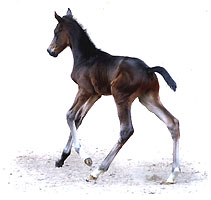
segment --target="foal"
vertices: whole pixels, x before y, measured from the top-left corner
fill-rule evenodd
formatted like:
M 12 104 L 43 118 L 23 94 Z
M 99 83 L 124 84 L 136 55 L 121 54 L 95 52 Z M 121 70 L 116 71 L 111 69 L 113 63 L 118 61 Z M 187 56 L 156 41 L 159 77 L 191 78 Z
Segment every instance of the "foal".
M 70 128 L 70 136 L 61 156 L 56 162 L 56 167 L 62 167 L 66 158 L 70 155 L 73 144 L 76 151 L 81 157 L 87 165 L 92 166 L 92 160 L 84 153 L 77 137 L 77 130 L 89 110 L 98 99 L 103 95 L 113 95 L 117 107 L 118 115 L 120 122 L 120 137 L 118 141 L 99 167 L 90 174 L 90 179 L 97 179 L 100 174 L 107 171 L 114 158 L 122 147 L 130 137 L 134 131 L 131 119 L 131 106 L 136 97 L 150 111 L 156 115 L 159 119 L 165 123 L 171 134 L 173 141 L 173 160 L 172 171 L 166 182 L 172 184 L 180 171 L 179 156 L 179 139 L 180 135 L 179 126 L 179 122 L 162 104 L 159 97 L 159 84 L 155 72 L 161 74 L 171 89 L 176 91 L 176 84 L 167 71 L 161 67 L 155 67 L 151 68 L 145 64 L 142 60 L 135 58 L 119 56 L 113 56 L 96 48 L 90 39 L 88 35 L 83 29 L 79 23 L 74 19 L 70 9 L 68 9 L 67 14 L 61 18 L 55 11 L 55 17 L 58 23 L 54 31 L 54 37 L 52 42 L 47 50 L 51 56 L 56 57 L 68 46 L 72 49 L 74 64 L 71 77 L 78 86 L 78 92 L 74 102 L 67 114 L 67 122 Z

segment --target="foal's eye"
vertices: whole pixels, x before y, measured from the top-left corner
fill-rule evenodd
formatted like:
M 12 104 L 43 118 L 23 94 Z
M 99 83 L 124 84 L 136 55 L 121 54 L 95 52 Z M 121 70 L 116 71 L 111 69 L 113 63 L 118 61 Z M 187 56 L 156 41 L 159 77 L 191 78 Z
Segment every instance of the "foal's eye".
M 56 29 L 54 32 L 55 35 L 59 33 L 58 29 L 57 31 Z
M 54 33 L 55 35 L 62 31 L 62 29 L 60 28 L 55 30 L 54 29 Z

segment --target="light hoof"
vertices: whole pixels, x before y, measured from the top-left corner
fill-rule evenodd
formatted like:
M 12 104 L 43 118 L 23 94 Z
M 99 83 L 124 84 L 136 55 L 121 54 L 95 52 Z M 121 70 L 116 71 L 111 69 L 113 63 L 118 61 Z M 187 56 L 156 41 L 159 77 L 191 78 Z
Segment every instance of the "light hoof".
M 104 173 L 104 171 L 97 169 L 96 169 L 90 174 L 89 179 L 90 180 L 97 180 L 100 174 Z
M 169 184 L 167 185 L 171 184 L 175 184 L 176 182 L 175 181 L 177 177 L 181 172 L 181 170 L 178 166 L 177 168 L 175 168 L 166 181 L 165 184 Z
M 176 183 L 175 180 L 170 179 L 168 178 L 163 184 L 167 185 L 171 185 Z
M 88 180 L 93 181 L 93 180 L 97 180 L 98 177 L 94 177 L 93 175 L 90 175 L 88 179 Z
M 92 166 L 92 162 L 93 163 L 91 158 L 86 158 L 84 161 L 85 164 L 89 166 Z

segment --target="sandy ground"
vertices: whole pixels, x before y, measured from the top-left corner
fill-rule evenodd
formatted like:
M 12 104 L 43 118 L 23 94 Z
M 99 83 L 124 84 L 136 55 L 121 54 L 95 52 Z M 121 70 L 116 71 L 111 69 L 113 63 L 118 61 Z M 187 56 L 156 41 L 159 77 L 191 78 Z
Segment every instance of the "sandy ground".
M 37 1 L 13 0 L 1 3 L 1 33 L 0 84 L 1 88 L 0 109 L 0 152 L 1 156 L 0 177 L 0 187 L 1 195 L 7 199 L 54 199 L 75 198 L 84 200 L 89 199 L 106 199 L 110 198 L 135 199 L 210 199 L 210 153 L 210 75 L 209 71 L 211 64 L 210 60 L 211 32 L 210 26 L 211 10 L 209 1 L 178 0 L 173 3 L 167 0 L 155 1 L 144 0 L 124 1 L 96 0 L 84 1 L 80 0 L 50 1 Z M 72 67 L 72 60 L 71 51 L 67 49 L 55 59 L 49 56 L 46 51 L 53 37 L 53 30 L 56 24 L 53 14 L 54 9 L 63 16 L 69 6 L 72 10 L 74 16 L 84 25 L 96 45 L 103 50 L 115 55 L 125 55 L 137 57 L 142 59 L 151 66 L 161 65 L 166 68 L 176 81 L 178 86 L 177 92 L 173 93 L 160 76 L 158 76 L 161 87 L 160 94 L 163 103 L 180 121 L 181 133 L 180 152 L 181 168 L 182 172 L 178 177 L 176 184 L 170 185 L 162 184 L 171 171 L 172 155 L 172 142 L 169 132 L 161 122 L 135 100 L 132 109 L 132 116 L 135 132 L 115 159 L 108 171 L 101 176 L 97 181 L 87 182 L 87 177 L 101 162 L 119 138 L 119 124 L 115 107 L 112 97 L 105 97 L 99 100 L 88 114 L 79 130 L 79 137 L 84 148 L 93 160 L 93 166 L 89 167 L 85 165 L 74 151 L 67 160 L 62 168 L 55 168 L 55 162 L 60 155 L 67 140 L 69 131 L 65 118 L 65 113 L 70 108 L 78 88 L 69 77 Z
M 14 197 L 17 195 L 21 197 L 27 197 L 31 195 L 33 197 L 46 195 L 52 197 L 48 199 L 66 195 L 71 197 L 73 195 L 78 197 L 78 199 L 94 199 L 118 196 L 124 199 L 125 198 L 129 197 L 133 199 L 148 199 L 152 197 L 158 197 L 162 199 L 168 198 L 175 199 L 179 196 L 188 199 L 197 199 L 203 196 L 203 199 L 209 199 L 208 186 L 207 171 L 202 167 L 202 163 L 198 162 L 190 162 L 182 161 L 181 167 L 182 171 L 177 180 L 176 184 L 172 185 L 161 184 L 167 177 L 171 168 L 171 159 L 165 157 L 159 161 L 157 160 L 148 160 L 136 159 L 128 157 L 117 158 L 112 165 L 109 171 L 103 175 L 96 181 L 87 182 L 86 179 L 92 170 L 97 167 L 105 154 L 106 149 L 101 150 L 96 148 L 95 152 L 90 154 L 92 157 L 94 162 L 92 167 L 87 167 L 80 159 L 77 154 L 73 152 L 71 158 L 70 157 L 62 168 L 54 168 L 55 161 L 60 152 L 42 153 L 38 153 L 34 151 L 28 151 L 19 153 L 19 155 L 10 162 L 10 166 L 1 168 L 6 178 L 4 181 L 4 188 L 10 196 Z
M 17 152 L 12 154 L 7 163 L 1 167 L 3 178 L 4 191 L 11 197 L 18 196 L 22 198 L 39 198 L 55 199 L 61 197 L 69 197 L 73 196 L 79 199 L 103 199 L 116 197 L 124 199 L 149 199 L 153 198 L 166 199 L 176 199 L 180 198 L 193 199 L 200 199 L 203 195 L 203 199 L 211 199 L 208 190 L 210 186 L 208 179 L 208 164 L 203 154 L 202 148 L 197 155 L 190 144 L 188 148 L 185 147 L 189 140 L 184 135 L 181 141 L 181 166 L 182 172 L 177 179 L 176 184 L 170 185 L 163 184 L 170 172 L 172 160 L 171 156 L 172 142 L 167 130 L 163 124 L 144 109 L 140 108 L 146 116 L 138 117 L 134 109 L 134 118 L 135 134 L 128 142 L 120 152 L 112 164 L 108 172 L 101 175 L 97 181 L 86 182 L 89 175 L 101 162 L 118 138 L 118 122 L 116 118 L 110 119 L 108 112 L 104 112 L 103 121 L 99 122 L 98 126 L 94 126 L 94 117 L 97 110 L 101 107 L 101 103 L 105 104 L 112 99 L 105 98 L 105 102 L 100 102 L 89 114 L 79 130 L 79 137 L 86 152 L 93 158 L 93 164 L 90 168 L 84 164 L 78 155 L 74 150 L 62 168 L 55 168 L 55 161 L 59 157 L 68 135 L 64 134 L 57 136 L 57 140 L 49 140 L 48 147 L 44 145 L 48 140 L 41 141 L 41 134 L 37 139 L 37 146 L 25 147 L 19 147 Z M 154 128 L 149 128 L 147 133 L 146 128 L 150 123 L 148 117 L 153 121 L 158 122 Z M 105 122 L 111 123 L 112 119 L 115 125 L 101 128 Z M 146 123 L 140 127 L 140 119 L 145 119 Z M 138 108 L 139 104 L 136 101 L 134 106 Z M 143 127 L 146 133 L 140 133 Z M 36 140 L 33 139 L 33 145 Z
M 176 184 L 172 185 L 164 185 L 162 183 L 167 177 L 171 168 L 171 160 L 167 158 L 163 158 L 162 160 L 145 160 L 129 158 L 117 158 L 108 172 L 102 175 L 97 181 L 87 182 L 86 179 L 92 170 L 97 167 L 105 153 L 106 149 L 102 150 L 96 148 L 96 151 L 91 155 L 94 162 L 92 167 L 88 167 L 84 165 L 76 153 L 73 152 L 72 156 L 68 159 L 63 168 L 55 168 L 54 165 L 59 152 L 38 154 L 36 151 L 27 151 L 20 154 L 10 162 L 10 166 L 1 168 L 6 179 L 3 184 L 4 184 L 6 191 L 13 195 L 17 193 L 22 196 L 33 194 L 40 195 L 70 195 L 77 194 L 80 199 L 94 199 L 97 197 L 106 196 L 110 197 L 118 195 L 123 196 L 121 197 L 129 196 L 135 199 L 142 196 L 148 198 L 151 196 L 168 197 L 172 196 L 174 198 L 179 195 L 192 199 L 197 198 L 202 195 L 204 199 L 208 199 L 208 188 L 207 171 L 202 167 L 200 162 L 190 162 L 182 161 L 181 167 L 182 171 L 177 180 Z

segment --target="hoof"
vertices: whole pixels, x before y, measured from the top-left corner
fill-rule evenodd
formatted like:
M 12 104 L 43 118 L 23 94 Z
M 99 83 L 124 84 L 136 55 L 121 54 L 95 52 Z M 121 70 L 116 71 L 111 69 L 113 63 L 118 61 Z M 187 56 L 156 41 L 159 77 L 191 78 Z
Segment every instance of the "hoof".
M 90 175 L 88 179 L 89 180 L 93 181 L 91 180 L 97 180 L 97 177 L 95 177 L 92 175 Z
M 175 179 L 174 174 L 171 174 L 168 179 L 163 183 L 166 185 L 176 184 L 175 183 Z
M 59 168 L 63 166 L 64 162 L 60 160 L 57 160 L 55 163 L 55 167 L 58 167 Z
M 93 163 L 91 158 L 86 158 L 84 161 L 86 165 L 91 166 L 92 166 L 92 162 Z
M 166 184 L 170 185 L 171 184 L 175 184 L 175 181 L 177 177 L 181 172 L 181 170 L 178 166 L 177 169 L 176 167 L 170 175 L 165 183 Z
M 89 179 L 90 180 L 97 180 L 100 174 L 104 173 L 105 171 L 97 169 L 96 169 L 90 174 Z
M 86 182 L 93 182 L 97 180 L 97 177 L 95 177 L 92 175 L 90 175 L 86 180 Z
M 162 184 L 166 185 L 170 185 L 175 184 L 175 181 L 170 181 L 168 180 L 162 183 Z

